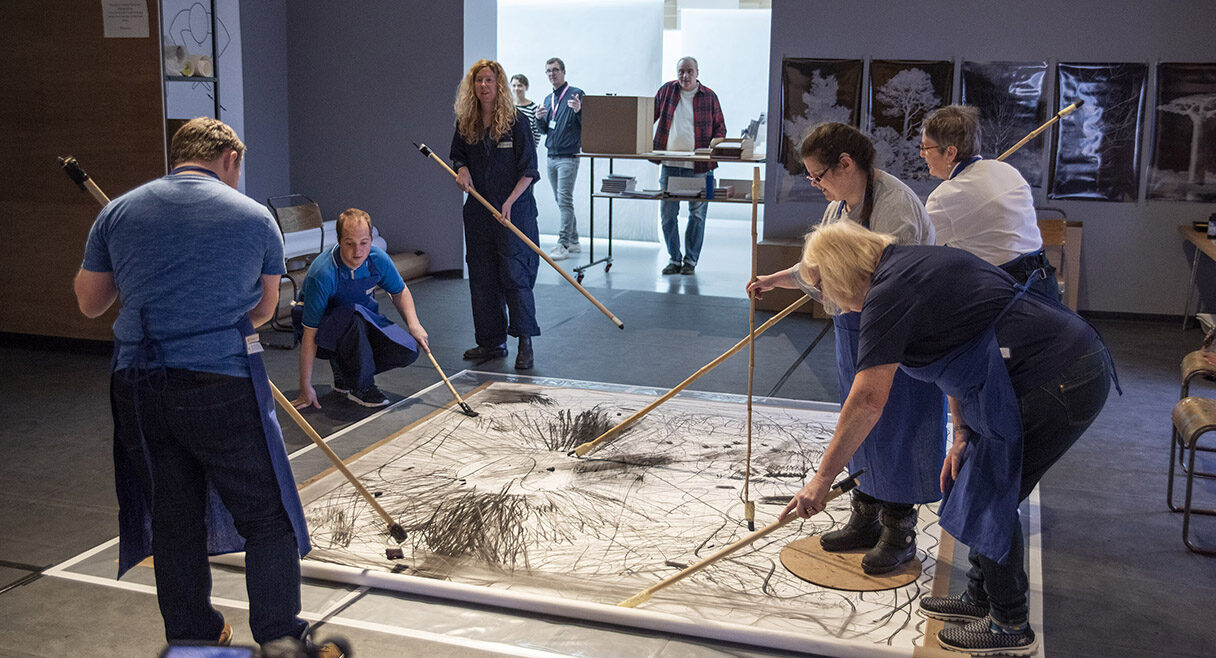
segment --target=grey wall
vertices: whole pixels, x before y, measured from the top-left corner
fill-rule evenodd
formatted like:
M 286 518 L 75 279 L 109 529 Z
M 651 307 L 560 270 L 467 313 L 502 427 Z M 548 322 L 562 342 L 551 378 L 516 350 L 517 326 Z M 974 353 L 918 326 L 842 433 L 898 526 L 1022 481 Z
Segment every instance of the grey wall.
M 257 0 L 240 2 L 240 25 L 242 37 L 242 65 L 244 92 L 244 139 L 249 149 L 243 176 L 246 194 L 263 203 L 267 197 L 291 193 L 289 155 L 286 4 L 285 0 Z
M 942 0 L 920 3 L 894 3 L 871 0 L 823 0 L 813 3 L 791 0 L 773 2 L 768 144 L 778 143 L 782 57 L 928 59 L 988 61 L 1111 62 L 1216 62 L 1216 3 L 1199 0 L 1158 0 L 1151 2 L 1080 0 L 1065 3 L 1029 0 L 1013 3 L 984 0 Z M 1084 225 L 1080 308 L 1093 311 L 1153 314 L 1180 314 L 1186 292 L 1190 250 L 1184 250 L 1175 225 L 1205 218 L 1216 209 L 1212 204 L 1172 202 L 1115 203 L 1047 200 L 1042 189 L 1035 193 L 1040 204 L 1064 209 L 1070 220 L 1082 220 Z M 798 237 L 821 216 L 824 203 L 776 203 L 775 186 L 768 186 L 764 232 L 765 239 Z M 1143 191 L 1154 117 L 1151 112 L 1145 116 L 1141 185 Z M 775 156 L 768 161 L 768 180 L 777 180 Z M 1149 77 L 1149 99 L 1154 95 L 1155 77 Z
M 369 0 L 356 6 L 322 0 L 296 0 L 286 4 L 287 62 L 291 190 L 307 194 L 319 203 L 328 220 L 348 206 L 367 210 L 392 251 L 421 248 L 430 254 L 432 271 L 462 268 L 461 194 L 448 174 L 416 152 L 411 141 L 426 143 L 446 158 L 454 127 L 452 101 L 463 71 L 463 10 L 460 2 L 444 2 Z

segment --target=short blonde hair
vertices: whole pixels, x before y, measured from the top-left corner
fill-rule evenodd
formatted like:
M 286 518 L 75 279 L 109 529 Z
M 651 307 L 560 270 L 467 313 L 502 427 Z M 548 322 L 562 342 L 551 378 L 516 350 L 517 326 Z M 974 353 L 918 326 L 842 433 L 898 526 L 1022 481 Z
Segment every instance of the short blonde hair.
M 350 208 L 339 214 L 336 224 L 337 239 L 341 241 L 346 229 L 347 225 L 352 222 L 363 221 L 366 225 L 370 236 L 372 232 L 372 222 L 369 214 L 361 209 L 354 208 Z
M 208 117 L 201 117 L 190 120 L 180 127 L 172 137 L 170 149 L 170 165 L 175 166 L 188 161 L 211 162 L 220 157 L 228 149 L 234 150 L 238 155 L 238 162 L 243 158 L 246 148 L 233 129 L 221 121 Z
M 850 220 L 843 220 L 819 226 L 808 235 L 800 268 L 800 275 L 807 279 L 809 269 L 817 268 L 820 276 L 820 288 L 829 300 L 845 308 L 868 288 L 872 276 L 884 249 L 895 242 L 894 236 L 871 231 Z

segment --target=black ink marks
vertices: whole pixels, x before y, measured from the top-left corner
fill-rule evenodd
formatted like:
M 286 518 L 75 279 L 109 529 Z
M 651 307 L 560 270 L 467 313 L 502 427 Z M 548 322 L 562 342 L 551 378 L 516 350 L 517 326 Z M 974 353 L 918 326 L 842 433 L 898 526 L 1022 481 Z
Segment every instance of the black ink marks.
M 612 459 L 590 459 L 578 461 L 572 469 L 574 473 L 599 473 L 615 471 L 632 474 L 636 473 L 641 477 L 640 471 L 657 466 L 665 466 L 674 462 L 674 458 L 668 455 L 646 454 L 628 454 Z
M 494 404 L 527 404 L 545 406 L 553 406 L 556 402 L 549 396 L 540 392 L 509 387 L 491 387 L 479 393 L 479 403 Z
M 609 414 L 599 404 L 590 409 L 576 413 L 570 410 L 560 410 L 555 419 L 549 421 L 546 428 L 541 428 L 537 419 L 535 427 L 547 449 L 552 451 L 567 452 L 579 445 L 593 440 L 601 435 L 614 425 L 609 419 Z
M 445 499 L 419 530 L 424 544 L 429 550 L 444 556 L 466 556 L 475 557 L 490 563 L 510 567 L 527 560 L 527 545 L 523 523 L 529 515 L 529 507 L 524 496 L 505 494 L 505 487 L 503 492 L 495 494 L 491 493 L 472 492 Z

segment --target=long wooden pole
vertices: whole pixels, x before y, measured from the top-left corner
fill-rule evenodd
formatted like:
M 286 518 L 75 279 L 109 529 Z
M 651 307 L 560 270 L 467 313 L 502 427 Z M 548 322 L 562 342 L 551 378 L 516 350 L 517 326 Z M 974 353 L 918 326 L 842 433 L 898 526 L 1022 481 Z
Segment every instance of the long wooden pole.
M 998 161 L 1003 161 L 1027 143 L 1059 121 L 1084 105 L 1084 100 L 1079 100 L 1059 111 L 1056 115 L 1008 149 L 997 158 Z
M 465 414 L 470 417 L 477 417 L 479 414 L 472 409 L 462 398 L 455 389 L 448 379 L 431 352 L 428 350 L 424 350 L 435 368 Z
M 406 534 L 404 528 L 393 519 L 349 470 L 342 461 L 272 382 L 267 379 L 274 398 L 305 433 L 326 455 L 389 526 L 390 536 L 399 543 L 405 542 Z M 59 162 L 67 174 L 84 189 L 89 192 L 103 206 L 109 203 L 109 199 L 87 175 L 72 156 L 60 157 Z
M 733 543 L 701 561 L 617 604 L 621 607 L 636 607 L 651 598 L 653 594 L 713 564 L 740 549 L 749 545 L 779 529 L 798 517 L 790 512 L 783 518 Z M 863 471 L 859 471 L 835 483 L 825 499 L 825 504 L 844 494 L 857 486 L 857 479 Z
M 755 504 L 750 495 L 750 484 L 753 426 L 753 395 L 755 360 L 755 340 L 749 342 L 749 353 L 746 412 L 747 416 L 747 444 L 744 475 L 743 499 L 744 503 L 744 515 L 749 531 L 755 531 Z M 749 281 L 755 281 L 757 277 L 758 221 L 758 206 L 760 185 L 759 166 L 753 168 L 753 178 L 751 191 L 752 197 L 751 246 L 751 276 Z M 748 324 L 749 336 L 755 333 L 755 295 L 749 295 Z
M 726 352 L 701 368 L 691 376 L 653 402 L 593 440 L 577 447 L 571 452 L 581 457 L 593 450 L 602 442 L 616 435 L 660 405 L 673 397 L 694 381 L 719 365 L 779 321 L 793 312 L 811 299 L 806 294 L 756 329 L 753 333 L 741 340 Z
M 468 193 L 472 196 L 491 212 L 495 219 L 510 230 L 530 248 L 534 251 L 581 293 L 619 328 L 624 329 L 624 324 L 590 293 L 573 278 L 514 224 L 504 218 L 499 211 L 475 190 Z M 458 180 L 458 174 L 442 159 L 424 144 L 420 144 L 414 144 L 423 155 L 432 159 L 445 169 L 454 178 Z

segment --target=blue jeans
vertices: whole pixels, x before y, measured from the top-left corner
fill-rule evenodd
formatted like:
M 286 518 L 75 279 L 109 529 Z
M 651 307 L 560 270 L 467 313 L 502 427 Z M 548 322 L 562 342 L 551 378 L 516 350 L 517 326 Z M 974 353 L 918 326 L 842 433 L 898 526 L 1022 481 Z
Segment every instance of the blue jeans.
M 127 449 L 138 450 L 140 428 L 147 448 L 152 482 L 152 545 L 158 601 L 168 640 L 214 641 L 223 630 L 224 620 L 210 603 L 211 577 L 208 559 L 208 530 L 205 519 L 209 483 L 232 515 L 236 529 L 245 540 L 247 589 L 250 625 L 255 641 L 262 644 L 284 637 L 302 637 L 308 626 L 300 617 L 300 569 L 297 543 L 290 520 L 282 504 L 251 380 L 244 378 L 171 368 L 144 372 L 144 376 L 132 384 L 118 371 L 112 378 L 115 437 Z
M 1019 501 L 1024 500 L 1051 466 L 1075 443 L 1094 420 L 1103 407 L 1110 389 L 1111 376 L 1106 349 L 1099 341 L 1089 352 L 1075 361 L 1056 377 L 1019 397 L 1020 411 L 1023 427 L 1023 459 Z M 967 598 L 975 603 L 989 602 L 993 619 L 1002 624 L 1018 625 L 1028 620 L 1028 581 L 1023 565 L 1023 540 L 1021 525 L 1017 524 L 1007 562 L 1001 564 L 972 550 L 969 555 Z
M 560 226 L 558 240 L 560 244 L 568 247 L 579 244 L 578 232 L 573 203 L 573 191 L 579 168 L 579 162 L 577 157 L 569 157 L 549 156 L 547 163 L 547 172 L 549 179 L 560 214 Z
M 704 201 L 688 201 L 689 217 L 685 235 L 683 256 L 681 256 L 678 222 L 679 201 L 663 200 L 660 207 L 661 226 L 669 255 L 670 263 L 677 265 L 685 264 L 693 267 L 697 264 L 703 241 L 705 221 L 708 203 Z M 705 180 L 710 173 L 695 173 L 692 168 L 662 166 L 660 174 L 660 188 L 666 190 L 668 177 L 696 177 Z

